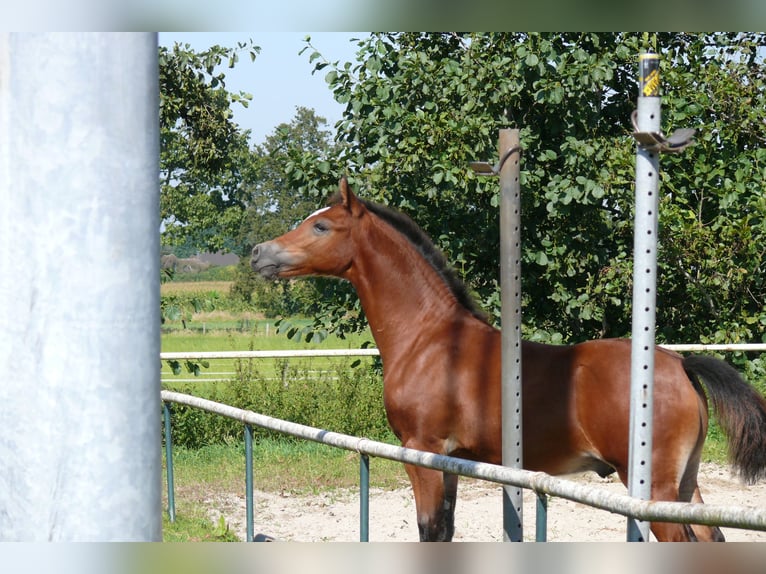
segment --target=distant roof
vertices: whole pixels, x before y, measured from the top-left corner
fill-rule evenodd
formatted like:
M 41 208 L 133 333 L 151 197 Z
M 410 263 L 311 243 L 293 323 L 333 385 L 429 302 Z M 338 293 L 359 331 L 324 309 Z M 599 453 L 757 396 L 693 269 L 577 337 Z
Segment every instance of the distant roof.
M 212 253 L 203 253 L 198 255 L 197 257 L 200 261 L 207 262 L 214 266 L 224 266 L 237 265 L 239 262 L 239 256 L 232 253 L 219 252 Z

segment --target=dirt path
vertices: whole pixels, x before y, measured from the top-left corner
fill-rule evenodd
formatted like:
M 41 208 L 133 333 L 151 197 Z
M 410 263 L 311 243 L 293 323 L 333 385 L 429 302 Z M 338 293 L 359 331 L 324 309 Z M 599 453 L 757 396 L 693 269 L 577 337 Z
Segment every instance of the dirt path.
M 295 541 L 357 541 L 359 537 L 359 499 L 357 490 L 341 490 L 314 496 L 303 496 L 255 491 L 255 532 L 269 535 L 280 540 Z M 625 541 L 626 519 L 621 516 L 558 498 L 549 500 L 548 541 Z M 502 534 L 501 490 L 498 485 L 461 478 L 457 504 L 455 541 L 500 541 Z M 418 541 L 418 535 L 412 491 L 408 487 L 394 490 L 370 489 L 370 541 Z M 737 506 L 766 507 L 766 482 L 751 487 L 743 485 L 730 475 L 728 468 L 706 463 L 701 467 L 699 480 L 703 497 L 707 503 Z M 246 534 L 244 497 L 231 494 L 218 494 L 204 502 L 215 524 L 223 514 L 230 528 L 244 541 Z M 567 477 L 578 482 L 596 485 L 618 493 L 626 493 L 623 485 L 615 478 L 600 479 L 594 472 Z M 534 539 L 535 503 L 534 494 L 525 491 L 524 508 L 525 538 Z M 728 541 L 766 541 L 766 532 L 727 529 L 722 529 Z

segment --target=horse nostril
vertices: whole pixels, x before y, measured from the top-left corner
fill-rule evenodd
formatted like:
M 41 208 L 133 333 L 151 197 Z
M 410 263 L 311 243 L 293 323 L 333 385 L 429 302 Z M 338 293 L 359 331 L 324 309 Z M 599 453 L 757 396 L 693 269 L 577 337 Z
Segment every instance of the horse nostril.
M 252 250 L 251 259 L 256 260 L 258 259 L 260 252 L 260 245 L 255 245 Z

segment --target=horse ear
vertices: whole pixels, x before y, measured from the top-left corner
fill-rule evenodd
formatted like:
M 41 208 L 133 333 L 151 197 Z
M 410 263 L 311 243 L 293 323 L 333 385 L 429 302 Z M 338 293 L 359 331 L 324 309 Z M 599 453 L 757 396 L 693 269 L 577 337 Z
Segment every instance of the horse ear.
M 354 194 L 349 185 L 346 176 L 343 176 L 339 183 L 339 190 L 342 200 L 343 205 L 352 215 L 357 216 L 361 213 L 363 207 L 361 203 Z

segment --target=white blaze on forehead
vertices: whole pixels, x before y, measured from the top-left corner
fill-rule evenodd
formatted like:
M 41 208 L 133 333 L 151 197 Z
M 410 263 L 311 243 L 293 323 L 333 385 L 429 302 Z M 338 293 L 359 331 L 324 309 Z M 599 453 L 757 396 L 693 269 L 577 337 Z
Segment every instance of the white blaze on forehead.
M 310 219 L 310 218 L 320 214 L 330 209 L 331 207 L 327 206 L 329 207 L 325 207 L 318 210 L 309 215 L 304 221 Z

